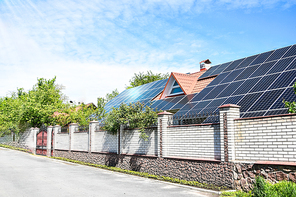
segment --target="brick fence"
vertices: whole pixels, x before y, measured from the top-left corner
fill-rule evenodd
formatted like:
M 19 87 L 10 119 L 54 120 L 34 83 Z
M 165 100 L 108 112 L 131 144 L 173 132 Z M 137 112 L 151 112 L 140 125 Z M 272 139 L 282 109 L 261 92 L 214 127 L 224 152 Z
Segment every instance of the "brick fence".
M 284 180 L 296 181 L 296 136 L 296 114 L 290 114 L 278 116 L 249 118 L 241 119 L 238 105 L 231 105 L 220 106 L 220 123 L 212 124 L 203 124 L 175 126 L 168 124 L 173 114 L 166 112 L 160 113 L 158 117 L 158 127 L 146 130 L 149 137 L 147 141 L 139 138 L 140 132 L 136 130 L 128 130 L 121 127 L 120 131 L 116 134 L 100 130 L 98 122 L 90 122 L 89 132 L 77 132 L 78 124 L 70 124 L 69 133 L 62 133 L 60 126 L 48 127 L 47 142 L 53 141 L 54 156 L 61 157 L 99 164 L 119 167 L 125 169 L 146 172 L 152 174 L 211 184 L 218 186 L 225 186 L 230 188 L 247 190 L 251 189 L 256 176 L 260 175 L 273 182 Z M 35 135 L 37 130 L 32 129 L 28 136 L 30 136 L 26 141 L 34 152 Z M 52 148 L 48 142 L 47 150 L 49 155 Z M 55 133 L 52 140 L 51 132 Z

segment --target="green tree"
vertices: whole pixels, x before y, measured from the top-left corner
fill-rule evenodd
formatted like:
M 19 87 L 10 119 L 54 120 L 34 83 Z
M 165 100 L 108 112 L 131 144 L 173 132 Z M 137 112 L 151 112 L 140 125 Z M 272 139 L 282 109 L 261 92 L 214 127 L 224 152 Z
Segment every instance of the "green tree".
M 137 103 L 133 103 L 129 104 L 122 103 L 118 108 L 114 108 L 108 113 L 106 117 L 103 121 L 103 129 L 111 132 L 115 133 L 120 129 L 120 125 L 126 125 L 130 128 L 132 129 L 136 128 L 140 129 L 141 133 L 141 138 L 145 139 L 149 136 L 145 133 L 145 128 L 149 127 L 156 123 L 157 119 L 157 113 L 158 113 L 148 106 L 144 106 L 142 103 L 138 102 Z
M 165 79 L 169 77 L 169 75 L 168 73 L 164 74 L 158 73 L 152 73 L 152 71 L 150 70 L 146 72 L 148 73 L 140 72 L 137 74 L 138 73 L 134 73 L 134 75 L 130 81 L 129 79 L 130 85 L 125 88 L 128 89 L 135 87 L 152 82 L 159 80 Z
M 43 124 L 51 124 L 53 120 L 52 114 L 56 111 L 64 106 L 64 96 L 61 91 L 61 87 L 55 83 L 56 79 L 55 77 L 52 79 L 47 80 L 43 78 L 37 79 L 37 83 L 33 86 L 32 90 L 25 92 L 23 88 L 18 88 L 16 92 L 12 92 L 10 96 L 7 96 L 0 99 L 0 131 L 2 132 L 12 130 L 16 132 L 22 131 L 29 127 L 39 127 Z
M 119 93 L 117 89 L 116 89 L 111 92 L 112 93 L 107 93 L 105 97 L 101 97 L 97 98 L 97 110 L 95 112 L 96 120 L 100 120 L 101 119 L 105 116 L 105 112 L 104 108 L 106 104 L 118 95 Z
M 59 87 L 55 84 L 56 80 L 56 76 L 52 79 L 47 80 L 43 78 L 39 78 L 37 84 L 34 85 L 32 90 L 29 91 L 26 99 L 23 106 L 24 109 L 21 121 L 28 123 L 32 127 L 39 127 L 43 124 L 48 125 L 52 124 L 53 120 L 52 116 L 54 112 L 64 107 L 63 100 L 63 95 Z
M 294 101 L 290 102 L 283 100 L 283 102 L 288 109 L 289 113 L 296 113 L 296 102 Z M 295 95 L 296 93 L 296 81 L 294 85 L 293 86 Z

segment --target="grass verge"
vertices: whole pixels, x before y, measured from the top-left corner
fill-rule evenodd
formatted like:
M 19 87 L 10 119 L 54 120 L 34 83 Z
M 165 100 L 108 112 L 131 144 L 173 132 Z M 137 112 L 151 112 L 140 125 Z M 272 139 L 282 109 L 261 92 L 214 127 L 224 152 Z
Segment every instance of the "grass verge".
M 65 161 L 79 164 L 84 165 L 95 167 L 112 171 L 124 173 L 138 176 L 148 178 L 164 181 L 169 182 L 175 183 L 192 186 L 200 188 L 209 189 L 217 191 L 221 191 L 229 189 L 230 188 L 224 187 L 219 187 L 214 185 L 202 183 L 200 183 L 196 181 L 190 181 L 182 180 L 175 178 L 168 177 L 155 175 L 150 174 L 143 172 L 134 171 L 122 169 L 117 167 L 113 167 L 104 165 L 89 163 L 84 162 L 70 159 L 59 157 L 52 157 L 52 158 Z
M 30 153 L 30 150 L 16 147 L 8 145 L 0 144 L 0 147 L 7 148 L 11 149 L 25 152 Z

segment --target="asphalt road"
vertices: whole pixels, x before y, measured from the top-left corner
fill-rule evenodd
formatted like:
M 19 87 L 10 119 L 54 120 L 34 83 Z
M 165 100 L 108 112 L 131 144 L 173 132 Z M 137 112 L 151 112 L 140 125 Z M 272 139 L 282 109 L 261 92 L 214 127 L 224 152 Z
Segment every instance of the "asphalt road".
M 46 157 L 33 155 L 0 147 L 0 197 L 39 197 L 74 196 L 83 196 L 88 197 L 92 196 L 107 197 L 120 197 L 124 196 L 129 197 L 131 196 L 144 197 L 199 197 L 219 196 L 217 194 L 201 191 L 191 187 L 183 186 L 135 176 L 101 169 L 52 159 Z

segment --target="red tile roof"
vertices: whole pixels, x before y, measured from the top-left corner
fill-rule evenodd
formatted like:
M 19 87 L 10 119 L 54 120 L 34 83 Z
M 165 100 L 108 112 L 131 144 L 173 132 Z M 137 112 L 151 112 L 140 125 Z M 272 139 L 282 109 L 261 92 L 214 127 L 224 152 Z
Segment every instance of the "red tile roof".
M 168 81 L 164 89 L 166 89 L 171 77 L 175 77 L 174 78 L 178 83 L 180 86 L 180 87 L 186 95 L 188 94 L 197 93 L 199 92 L 207 86 L 215 77 L 212 77 L 204 79 L 198 80 L 198 78 L 207 70 L 201 70 L 201 71 L 189 74 L 178 73 L 176 72 L 172 72 Z M 163 98 L 163 90 L 162 94 L 155 99 L 156 100 Z
M 173 72 L 171 74 L 175 79 L 178 83 L 185 94 L 190 94 L 192 91 L 198 78 L 198 77 L 199 76 L 186 74 Z

